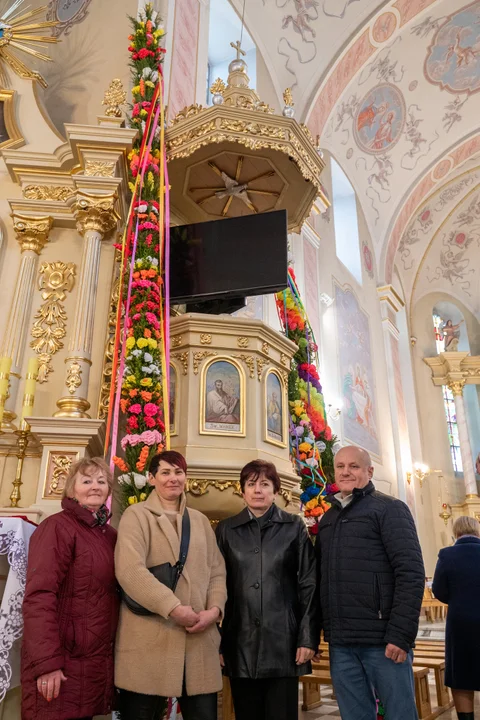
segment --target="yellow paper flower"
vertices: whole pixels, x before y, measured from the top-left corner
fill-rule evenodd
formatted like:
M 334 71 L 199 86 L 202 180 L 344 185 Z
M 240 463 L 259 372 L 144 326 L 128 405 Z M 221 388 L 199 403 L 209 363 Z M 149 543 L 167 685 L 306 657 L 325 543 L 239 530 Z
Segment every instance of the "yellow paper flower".
M 152 338 L 145 342 L 147 342 L 151 349 L 156 349 L 158 346 L 158 344 L 156 340 Z
M 152 385 L 152 379 L 150 378 L 143 378 L 142 380 L 141 378 L 140 385 L 141 385 L 145 387 L 148 387 Z
M 126 378 L 129 383 L 135 383 L 136 380 L 135 375 L 130 375 Z
M 147 497 L 146 493 L 141 493 L 140 496 L 140 501 L 144 501 L 148 498 Z
M 313 498 L 305 504 L 305 507 L 310 510 L 316 507 L 318 503 L 317 498 Z
M 145 338 L 139 338 L 137 341 L 137 345 L 141 350 L 149 345 L 149 340 Z
M 300 452 L 304 452 L 306 453 L 310 451 L 312 446 L 311 445 L 310 443 L 306 442 L 302 442 L 298 447 L 298 448 Z
M 132 505 L 138 502 L 137 497 L 135 496 L 129 496 L 128 500 L 128 504 L 131 505 Z
M 127 349 L 131 349 L 134 347 L 135 347 L 136 342 L 134 337 L 129 337 L 126 341 L 126 345 Z

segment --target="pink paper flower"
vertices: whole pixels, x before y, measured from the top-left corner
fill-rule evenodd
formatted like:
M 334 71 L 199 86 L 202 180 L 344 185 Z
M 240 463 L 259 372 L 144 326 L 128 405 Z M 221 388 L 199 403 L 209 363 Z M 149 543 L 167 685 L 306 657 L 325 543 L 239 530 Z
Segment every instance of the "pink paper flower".
M 145 415 L 151 417 L 155 416 L 158 412 L 158 406 L 153 403 L 147 403 L 144 407 L 144 411 Z
M 140 404 L 138 403 L 130 406 L 130 408 L 128 409 L 130 413 L 132 413 L 136 415 L 140 414 L 142 412 L 142 408 Z

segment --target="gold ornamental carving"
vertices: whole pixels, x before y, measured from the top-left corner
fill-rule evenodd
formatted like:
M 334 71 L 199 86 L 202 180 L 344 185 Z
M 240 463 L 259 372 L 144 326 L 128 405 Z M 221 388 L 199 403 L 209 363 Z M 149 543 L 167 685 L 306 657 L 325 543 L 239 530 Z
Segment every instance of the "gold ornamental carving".
M 288 367 L 289 363 L 289 361 L 288 357 L 285 353 L 281 353 L 280 360 L 281 364 L 285 366 L 286 367 Z
M 54 452 L 50 453 L 43 493 L 43 499 L 52 499 L 61 498 L 64 488 L 66 478 L 72 465 L 78 458 L 78 452 L 59 454 Z
M 69 394 L 73 395 L 76 391 L 82 384 L 82 370 L 80 365 L 76 359 L 70 365 L 67 372 L 66 380 L 66 384 Z
M 224 93 L 227 87 L 225 83 L 222 78 L 217 78 L 213 83 L 210 88 L 210 93 L 213 95 L 219 95 L 223 96 Z
M 456 380 L 450 379 L 447 384 L 449 388 L 452 392 L 454 396 L 462 396 L 464 387 L 466 382 L 464 378 Z
M 256 358 L 257 370 L 257 376 L 259 381 L 261 381 L 262 376 L 264 368 L 270 363 L 269 359 L 267 359 L 258 357 Z
M 53 224 L 53 220 L 50 216 L 38 217 L 29 217 L 14 213 L 13 218 L 14 230 L 22 252 L 32 250 L 37 254 L 40 254 L 43 248 L 48 241 L 49 234 Z
M 227 480 L 229 481 L 209 480 L 187 479 L 186 486 L 186 492 L 198 497 L 207 494 L 210 488 L 216 489 L 222 492 L 230 488 L 233 488 L 233 494 L 236 495 L 242 496 L 241 488 L 239 480 L 235 481 Z
M 171 356 L 176 359 L 181 363 L 184 376 L 188 375 L 189 355 L 189 351 L 184 351 L 186 352 L 179 353 L 175 353 Z
M 49 374 L 53 369 L 51 363 L 52 356 L 63 347 L 63 339 L 66 334 L 66 325 L 67 317 L 63 303 L 66 298 L 66 293 L 71 291 L 74 287 L 76 267 L 74 263 L 64 263 L 59 261 L 51 263 L 43 263 L 39 270 L 38 287 L 44 302 L 34 315 L 34 321 L 31 333 L 33 339 L 30 344 L 39 357 L 38 383 L 46 382 Z
M 115 170 L 115 162 L 97 161 L 91 160 L 87 160 L 84 173 L 86 176 L 109 177 L 113 177 Z
M 197 351 L 193 353 L 193 370 L 194 374 L 198 374 L 199 366 L 202 361 L 208 357 L 216 356 L 218 352 L 208 351 Z
M 203 106 L 198 104 L 193 104 L 192 106 L 187 106 L 177 113 L 177 115 L 172 119 L 171 124 L 172 126 L 177 124 L 182 121 L 188 119 L 197 115 L 204 110 Z
M 108 413 L 110 398 L 110 391 L 112 380 L 112 374 L 115 345 L 115 340 L 120 282 L 119 276 L 120 270 L 120 264 L 117 260 L 114 265 L 112 291 L 110 301 L 107 329 L 107 335 L 105 343 L 104 361 L 103 365 L 102 378 L 98 411 L 98 415 L 99 419 L 105 419 Z
M 279 492 L 279 494 L 283 499 L 285 503 L 285 507 L 287 507 L 292 501 L 292 495 L 291 491 L 289 491 L 283 488 L 281 488 Z
M 212 335 L 209 333 L 201 333 L 200 338 L 200 344 L 205 345 L 210 345 L 212 342 Z
M 265 341 L 265 342 L 262 343 L 262 351 L 265 355 L 269 355 L 270 349 L 269 343 Z
M 116 193 L 105 195 L 94 196 L 81 192 L 77 192 L 77 197 L 74 209 L 74 213 L 77 224 L 77 230 L 82 236 L 88 231 L 95 231 L 104 236 L 116 227 L 117 223 L 120 218 L 115 208 L 117 197 Z
M 249 371 L 249 375 L 251 379 L 254 379 L 255 375 L 255 359 L 254 357 L 250 355 L 241 354 L 239 355 L 233 356 L 235 357 L 242 360 L 247 366 Z
M 74 195 L 75 193 L 73 188 L 66 186 L 33 185 L 28 185 L 23 190 L 23 196 L 27 199 L 38 200 L 57 201 L 64 202 Z
M 239 336 L 237 339 L 237 344 L 239 348 L 247 348 L 249 345 L 249 338 L 244 336 Z
M 182 336 L 180 335 L 176 335 L 178 336 L 173 336 L 171 339 L 171 347 L 173 348 L 177 348 L 181 346 L 183 342 Z
M 111 82 L 109 87 L 105 93 L 102 105 L 106 106 L 105 115 L 109 117 L 122 117 L 122 112 L 121 107 L 126 104 L 127 95 L 122 82 L 119 78 L 115 78 Z

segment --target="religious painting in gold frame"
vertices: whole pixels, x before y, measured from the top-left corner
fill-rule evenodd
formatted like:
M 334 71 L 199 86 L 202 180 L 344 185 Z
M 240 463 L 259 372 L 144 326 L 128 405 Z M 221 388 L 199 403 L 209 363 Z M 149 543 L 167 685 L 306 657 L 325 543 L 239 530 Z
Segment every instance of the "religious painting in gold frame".
M 264 380 L 264 438 L 265 442 L 284 448 L 287 447 L 287 441 L 288 425 L 287 398 L 285 384 L 279 373 L 274 369 L 270 369 L 266 374 Z
M 230 436 L 245 437 L 245 407 L 246 403 L 245 390 L 245 374 L 242 366 L 229 356 L 215 356 L 202 367 L 200 394 L 200 434 L 208 434 L 220 436 Z
M 15 110 L 15 90 L 10 90 L 0 89 L 0 151 L 8 147 L 13 149 L 23 145 L 25 141 L 20 131 L 16 121 Z
M 172 363 L 170 363 L 169 388 L 169 408 L 170 430 L 170 436 L 174 436 L 178 435 L 178 415 L 177 411 L 178 407 L 178 396 L 179 386 L 178 379 L 179 375 L 176 366 Z

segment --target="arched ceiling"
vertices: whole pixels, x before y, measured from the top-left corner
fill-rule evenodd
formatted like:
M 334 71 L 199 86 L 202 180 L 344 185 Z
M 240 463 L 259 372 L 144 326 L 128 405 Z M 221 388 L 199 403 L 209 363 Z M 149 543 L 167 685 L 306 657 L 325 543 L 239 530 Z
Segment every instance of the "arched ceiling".
M 319 135 L 321 145 L 335 157 L 356 189 L 372 236 L 381 282 L 392 282 L 394 264 L 402 259 L 397 249 L 406 228 L 424 200 L 463 172 L 465 163 L 480 155 L 479 109 L 480 99 L 480 0 L 468 3 L 463 0 L 391 0 L 386 2 L 351 0 L 247 0 L 247 23 L 272 75 L 277 89 L 293 84 L 298 120 L 306 120 L 314 136 Z M 231 0 L 240 9 L 241 0 Z M 268 26 L 272 31 L 267 34 L 261 29 Z

